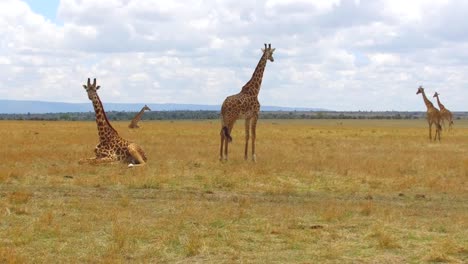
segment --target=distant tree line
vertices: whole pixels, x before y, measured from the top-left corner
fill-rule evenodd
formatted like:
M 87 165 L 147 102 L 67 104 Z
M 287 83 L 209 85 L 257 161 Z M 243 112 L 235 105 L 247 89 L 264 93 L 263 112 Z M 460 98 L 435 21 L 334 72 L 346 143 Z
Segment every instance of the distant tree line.
M 341 112 L 331 111 L 260 111 L 260 119 L 418 119 L 425 118 L 426 112 L 408 112 L 386 111 L 379 112 L 367 111 Z M 30 113 L 24 114 L 0 114 L 0 120 L 36 120 L 59 121 L 86 121 L 95 120 L 95 112 L 75 112 L 73 113 L 56 113 L 34 114 Z M 142 120 L 189 120 L 212 119 L 220 119 L 220 111 L 151 111 L 144 114 Z M 107 114 L 109 120 L 116 121 L 129 121 L 135 116 L 137 112 L 108 111 Z M 455 119 L 464 119 L 468 118 L 468 112 L 454 112 Z

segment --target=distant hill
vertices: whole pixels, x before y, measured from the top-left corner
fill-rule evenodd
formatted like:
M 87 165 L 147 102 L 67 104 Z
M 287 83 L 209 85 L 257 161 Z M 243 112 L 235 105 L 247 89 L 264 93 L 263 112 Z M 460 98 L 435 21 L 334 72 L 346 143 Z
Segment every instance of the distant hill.
M 24 114 L 29 113 L 33 114 L 48 113 L 60 113 L 83 112 L 93 111 L 92 103 L 70 103 L 56 102 L 34 101 L 10 100 L 0 100 L 0 113 L 5 114 Z M 186 104 L 158 104 L 146 103 L 154 111 L 196 111 L 200 110 L 215 111 L 219 111 L 221 107 L 220 105 L 208 105 Z M 104 107 L 106 111 L 115 111 L 138 112 L 145 103 L 105 103 Z M 325 109 L 296 107 L 266 106 L 262 106 L 261 111 L 328 111 Z

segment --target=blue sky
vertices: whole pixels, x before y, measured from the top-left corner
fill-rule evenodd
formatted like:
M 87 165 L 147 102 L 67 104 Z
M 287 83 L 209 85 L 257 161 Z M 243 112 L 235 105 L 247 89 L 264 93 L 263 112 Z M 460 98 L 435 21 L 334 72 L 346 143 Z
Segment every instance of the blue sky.
M 33 11 L 37 13 L 42 15 L 52 21 L 56 22 L 56 15 L 60 0 L 26 0 L 23 2 L 26 2 Z
M 446 107 L 452 110 L 466 110 L 468 59 L 468 26 L 464 15 L 468 13 L 468 2 L 461 0 L 270 0 L 245 1 L 231 0 L 208 1 L 188 0 L 158 1 L 136 0 L 62 0 L 43 1 L 1 0 L 0 8 L 0 99 L 56 101 L 63 102 L 88 102 L 82 85 L 88 77 L 96 77 L 101 86 L 100 95 L 104 102 L 221 104 L 227 96 L 237 93 L 250 78 L 260 57 L 263 43 L 271 43 L 275 49 L 275 62 L 267 64 L 259 97 L 260 103 L 264 105 L 323 108 L 338 110 L 426 110 L 421 97 L 416 95 L 417 88 L 423 84 L 430 99 L 436 90 Z

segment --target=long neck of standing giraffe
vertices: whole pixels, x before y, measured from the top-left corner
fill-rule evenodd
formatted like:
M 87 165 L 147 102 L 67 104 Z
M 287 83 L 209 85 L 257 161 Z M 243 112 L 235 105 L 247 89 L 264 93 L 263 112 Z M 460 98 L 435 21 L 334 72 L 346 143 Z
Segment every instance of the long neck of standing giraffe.
M 441 110 L 445 108 L 444 105 L 440 102 L 438 94 L 436 97 L 438 105 L 440 109 Z
M 114 136 L 118 135 L 117 131 L 112 127 L 107 117 L 105 112 L 101 101 L 96 92 L 92 97 L 92 101 L 95 112 L 99 138 L 101 143 L 102 142 L 107 141 L 110 136 Z
M 140 120 L 141 120 L 142 117 L 144 113 L 145 109 L 145 107 L 143 107 L 137 115 L 132 119 L 132 123 L 134 123 L 134 124 L 138 122 Z
M 432 105 L 432 101 L 431 103 L 426 96 L 424 91 L 422 91 L 422 94 L 424 102 L 427 108 L 427 109 L 434 108 L 433 103 Z
M 251 78 L 244 86 L 241 91 L 241 93 L 250 94 L 248 95 L 254 96 L 258 96 L 260 89 L 264 72 L 266 65 L 267 59 L 267 55 L 266 57 L 267 52 L 264 52 L 263 56 L 261 57 Z

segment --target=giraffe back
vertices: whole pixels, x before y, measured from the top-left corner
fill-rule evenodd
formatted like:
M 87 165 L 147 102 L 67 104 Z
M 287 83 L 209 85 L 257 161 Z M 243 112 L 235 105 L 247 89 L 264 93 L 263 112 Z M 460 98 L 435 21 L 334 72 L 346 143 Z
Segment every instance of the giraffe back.
M 221 112 L 223 119 L 231 121 L 231 120 L 235 120 L 241 118 L 250 118 L 257 115 L 260 109 L 260 104 L 256 96 L 250 96 L 246 94 L 240 93 L 239 94 L 233 95 L 226 98 L 222 105 Z

